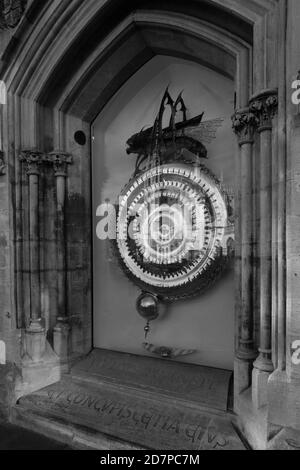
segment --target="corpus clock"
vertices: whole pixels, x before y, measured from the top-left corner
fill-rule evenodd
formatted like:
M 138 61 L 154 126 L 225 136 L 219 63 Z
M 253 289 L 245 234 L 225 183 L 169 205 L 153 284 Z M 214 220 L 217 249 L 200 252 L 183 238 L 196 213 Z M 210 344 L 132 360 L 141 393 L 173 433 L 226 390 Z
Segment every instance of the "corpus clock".
M 118 208 L 116 248 L 121 265 L 128 276 L 145 292 L 155 295 L 160 299 L 171 300 L 183 299 L 203 292 L 216 280 L 227 266 L 228 258 L 227 240 L 233 238 L 232 208 L 230 202 L 230 197 L 217 179 L 202 163 L 207 156 L 207 151 L 203 143 L 211 141 L 215 137 L 216 129 L 222 125 L 221 119 L 203 122 L 203 114 L 188 120 L 186 116 L 186 107 L 181 94 L 174 102 L 166 89 L 157 117 L 153 126 L 136 134 L 128 140 L 127 153 L 137 155 L 136 169 L 132 178 L 120 193 Z M 168 127 L 163 128 L 163 117 L 166 106 L 171 107 L 171 119 Z M 182 112 L 182 121 L 178 122 L 177 117 Z

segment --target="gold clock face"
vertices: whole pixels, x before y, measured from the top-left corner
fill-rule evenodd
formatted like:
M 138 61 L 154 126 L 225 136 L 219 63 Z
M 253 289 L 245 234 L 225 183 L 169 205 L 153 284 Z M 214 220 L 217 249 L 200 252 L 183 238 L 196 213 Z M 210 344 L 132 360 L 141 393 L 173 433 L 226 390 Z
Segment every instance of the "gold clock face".
M 150 291 L 169 299 L 177 299 L 197 294 L 207 288 L 225 267 L 225 260 L 222 249 L 228 217 L 225 197 L 213 175 L 205 167 L 194 167 L 181 163 L 170 163 L 146 171 L 132 179 L 121 194 L 120 199 L 117 226 L 117 247 L 122 265 L 126 272 L 142 289 Z

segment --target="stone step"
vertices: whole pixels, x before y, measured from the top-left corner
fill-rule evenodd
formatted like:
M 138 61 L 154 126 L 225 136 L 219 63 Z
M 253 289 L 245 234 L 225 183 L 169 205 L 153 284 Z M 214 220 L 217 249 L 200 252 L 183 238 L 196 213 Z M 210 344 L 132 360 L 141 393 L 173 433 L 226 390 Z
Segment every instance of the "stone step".
M 229 407 L 232 383 L 232 371 L 225 370 L 179 362 L 98 349 L 94 349 L 87 357 L 72 368 L 70 377 L 91 383 L 111 383 L 139 390 L 174 398 L 206 407 L 214 410 L 227 411 Z
M 118 450 L 122 451 L 131 450 L 143 450 L 143 448 L 117 439 L 83 426 L 71 423 L 66 416 L 65 419 L 55 417 L 43 416 L 42 414 L 29 409 L 25 406 L 19 404 L 12 409 L 11 419 L 12 423 L 27 430 L 29 430 L 68 445 L 71 449 L 90 450 Z
M 44 433 L 51 437 L 56 433 L 56 438 L 76 447 L 119 450 L 139 448 L 161 450 L 195 450 L 214 449 L 243 450 L 245 446 L 236 431 L 235 418 L 232 414 L 203 408 L 195 403 L 189 403 L 153 392 L 149 394 L 146 390 L 135 389 L 114 383 L 89 383 L 79 378 L 65 377 L 62 381 L 20 399 L 18 404 L 14 407 L 14 421 L 20 425 Z

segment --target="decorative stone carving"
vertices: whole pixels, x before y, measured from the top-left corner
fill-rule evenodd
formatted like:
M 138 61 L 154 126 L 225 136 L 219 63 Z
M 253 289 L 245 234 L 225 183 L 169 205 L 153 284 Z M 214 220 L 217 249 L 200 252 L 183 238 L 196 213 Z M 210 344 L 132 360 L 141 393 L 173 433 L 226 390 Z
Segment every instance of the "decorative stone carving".
M 25 11 L 27 4 L 27 0 L 0 0 L 0 29 L 12 29 L 16 27 L 20 21 Z
M 43 163 L 44 159 L 44 155 L 43 153 L 36 150 L 23 150 L 20 156 L 20 160 L 25 163 L 28 176 L 32 175 L 36 175 L 39 176 L 40 172 L 40 165 Z
M 250 102 L 250 110 L 254 115 L 257 120 L 258 124 L 258 132 L 261 132 L 265 130 L 272 130 L 272 120 L 277 112 L 278 104 L 277 90 L 267 90 L 253 97 Z
M 239 144 L 242 145 L 248 143 L 253 143 L 254 133 L 255 129 L 259 123 L 257 116 L 252 112 L 251 112 L 249 108 L 245 108 L 236 111 L 232 118 L 232 125 L 233 129 L 237 136 L 239 140 Z
M 46 158 L 47 162 L 52 163 L 54 167 L 55 172 L 55 176 L 58 176 L 67 177 L 67 168 L 68 164 L 72 164 L 73 160 L 72 156 L 62 151 L 57 150 L 59 151 L 54 151 L 47 155 Z

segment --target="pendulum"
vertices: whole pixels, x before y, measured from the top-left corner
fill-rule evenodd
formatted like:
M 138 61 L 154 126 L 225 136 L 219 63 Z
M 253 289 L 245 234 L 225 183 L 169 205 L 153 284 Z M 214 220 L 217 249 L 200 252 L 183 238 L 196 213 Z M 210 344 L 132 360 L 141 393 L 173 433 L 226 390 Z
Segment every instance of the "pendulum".
M 143 292 L 138 298 L 136 304 L 137 310 L 141 317 L 145 319 L 147 323 L 144 329 L 145 333 L 145 340 L 150 332 L 150 322 L 158 318 L 159 314 L 158 307 L 158 300 L 156 296 L 150 293 Z
M 148 321 L 144 329 L 145 333 L 145 340 L 146 340 L 148 335 L 150 331 L 150 322 Z

